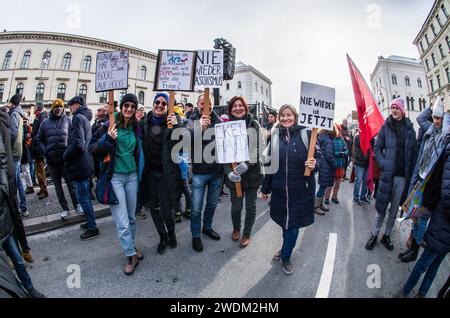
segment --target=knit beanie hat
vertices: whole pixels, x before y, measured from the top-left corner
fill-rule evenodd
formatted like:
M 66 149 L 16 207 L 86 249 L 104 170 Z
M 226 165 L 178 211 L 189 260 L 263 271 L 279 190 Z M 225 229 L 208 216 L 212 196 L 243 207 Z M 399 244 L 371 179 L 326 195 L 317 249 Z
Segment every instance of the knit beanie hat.
M 444 116 L 444 106 L 442 102 L 441 98 L 438 97 L 433 107 L 433 111 L 432 116 L 440 118 L 443 118 Z
M 85 100 L 83 96 L 76 96 L 72 98 L 68 103 L 69 106 L 72 106 L 74 104 L 79 104 L 80 106 L 84 106 L 85 104 Z
M 20 103 L 22 99 L 22 95 L 20 94 L 14 94 L 16 95 L 12 96 L 9 102 L 16 106 L 18 106 Z
M 36 108 L 41 111 L 44 109 L 44 103 L 42 101 L 38 101 L 37 103 L 36 101 Z
M 159 93 L 154 97 L 153 104 L 159 97 L 163 97 L 169 105 L 169 96 L 167 94 L 163 93 Z
M 120 103 L 120 109 L 122 110 L 123 105 L 128 102 L 134 103 L 136 105 L 136 109 L 139 103 L 137 98 L 136 95 L 130 93 L 125 95 L 124 95 Z
M 64 108 L 64 101 L 60 99 L 56 99 L 52 104 L 51 106 L 51 110 L 52 110 L 56 107 L 60 106 L 60 107 Z
M 403 116 L 405 116 L 405 103 L 403 99 L 404 98 L 397 98 L 392 101 L 390 106 L 392 107 L 393 105 L 397 106 L 400 110 Z

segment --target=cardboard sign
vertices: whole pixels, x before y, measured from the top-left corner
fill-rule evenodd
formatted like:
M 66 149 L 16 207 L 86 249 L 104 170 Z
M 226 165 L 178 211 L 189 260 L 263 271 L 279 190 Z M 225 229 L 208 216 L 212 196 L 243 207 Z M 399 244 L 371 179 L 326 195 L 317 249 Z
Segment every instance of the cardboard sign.
M 206 87 L 211 88 L 220 88 L 223 84 L 223 50 L 199 50 L 197 53 L 197 59 L 195 79 L 195 89 L 201 89 Z
M 128 81 L 129 59 L 129 53 L 126 51 L 114 51 L 110 52 L 101 52 L 97 53 L 96 70 L 96 92 L 100 92 L 117 90 L 128 89 Z
M 194 81 L 196 61 L 196 51 L 163 50 L 159 50 L 157 66 L 155 74 L 155 78 L 154 91 L 194 91 Z
M 320 129 L 333 130 L 335 105 L 335 89 L 328 87 L 305 82 L 301 82 L 301 92 L 299 116 L 299 124 L 311 128 L 316 128 Z
M 239 163 L 249 161 L 248 139 L 247 136 L 246 122 L 242 120 L 243 121 L 234 121 L 218 124 L 215 127 L 216 155 L 220 164 Z

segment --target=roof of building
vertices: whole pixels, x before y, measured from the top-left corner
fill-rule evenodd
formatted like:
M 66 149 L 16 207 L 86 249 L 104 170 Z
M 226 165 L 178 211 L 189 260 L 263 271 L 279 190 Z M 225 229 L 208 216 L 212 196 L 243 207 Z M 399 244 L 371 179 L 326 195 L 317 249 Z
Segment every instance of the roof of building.
M 270 79 L 255 68 L 253 66 L 244 64 L 244 63 L 239 61 L 239 62 L 236 63 L 236 67 L 235 72 L 241 72 L 250 71 L 254 73 L 265 80 L 267 82 L 272 85 L 272 81 Z
M 416 46 L 419 41 L 419 39 L 424 32 L 428 26 L 428 24 L 430 21 L 433 13 L 436 7 L 441 0 L 435 0 L 435 1 L 427 17 L 422 26 L 420 31 L 414 40 L 413 43 Z
M 420 65 L 421 63 L 422 62 L 418 59 L 406 57 L 395 55 L 391 55 L 385 59 L 388 60 L 399 62 L 412 63 Z

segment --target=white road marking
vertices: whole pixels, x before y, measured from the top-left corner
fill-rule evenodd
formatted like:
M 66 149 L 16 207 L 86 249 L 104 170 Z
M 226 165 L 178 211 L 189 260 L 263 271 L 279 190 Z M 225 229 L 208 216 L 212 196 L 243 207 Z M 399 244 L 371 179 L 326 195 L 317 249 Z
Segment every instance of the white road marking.
M 337 233 L 330 233 L 329 237 L 328 246 L 323 269 L 318 289 L 317 288 L 316 298 L 328 298 L 331 285 L 334 268 L 335 259 L 337 246 Z

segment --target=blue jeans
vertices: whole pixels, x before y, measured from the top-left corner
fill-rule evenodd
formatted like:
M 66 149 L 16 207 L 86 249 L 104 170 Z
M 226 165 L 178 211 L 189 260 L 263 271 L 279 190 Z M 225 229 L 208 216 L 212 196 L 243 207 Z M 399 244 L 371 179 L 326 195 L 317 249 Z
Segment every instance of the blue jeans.
M 327 188 L 328 187 L 320 186 L 316 196 L 318 198 L 323 198 L 326 190 Z
M 353 198 L 354 196 L 354 200 L 360 200 L 366 197 L 368 192 L 367 187 L 367 178 L 368 168 L 355 165 L 355 176 L 354 193 Z
M 24 287 L 28 290 L 34 288 L 30 277 L 28 273 L 17 243 L 13 235 L 10 235 L 8 239 L 3 243 L 3 247 L 5 251 L 8 256 L 12 261 L 17 274 L 20 280 Z
M 35 160 L 32 160 L 29 165 L 30 165 L 30 171 L 31 177 L 33 182 L 36 182 L 35 166 Z
M 425 276 L 420 286 L 419 291 L 420 296 L 426 296 L 427 293 L 432 284 L 441 263 L 445 258 L 447 253 L 440 254 L 430 248 L 426 248 L 422 254 L 420 258 L 415 265 L 403 289 L 403 292 L 406 297 L 410 293 L 417 283 L 424 272 L 426 272 Z
M 80 204 L 87 217 L 87 221 L 88 229 L 95 230 L 97 227 L 95 219 L 95 215 L 94 211 L 90 197 L 90 179 L 88 178 L 82 181 L 73 181 L 75 186 L 78 203 Z
M 296 243 L 299 233 L 299 229 L 293 228 L 288 230 L 284 229 L 283 230 L 283 245 L 281 251 L 281 259 L 284 261 L 289 261 Z
M 413 236 L 417 243 L 417 244 L 421 245 L 423 242 L 424 238 L 428 225 L 429 217 L 419 217 L 418 222 L 418 224 L 413 223 Z
M 21 174 L 21 164 L 20 160 L 14 160 L 14 164 L 15 174 L 16 184 L 18 192 L 20 207 L 21 212 L 26 212 L 27 210 L 26 194 L 22 183 Z
M 127 257 L 133 256 L 136 254 L 135 247 L 136 215 L 137 194 L 139 186 L 138 176 L 137 173 L 125 174 L 120 174 L 114 173 L 111 182 L 114 191 L 120 204 L 110 206 L 112 215 L 116 225 L 117 234 L 121 245 L 124 250 Z M 153 191 L 157 191 L 154 188 Z
M 218 172 L 211 174 L 194 174 L 192 182 L 192 203 L 191 226 L 192 237 L 197 238 L 201 237 L 201 225 L 202 221 L 201 215 L 206 188 L 208 187 L 206 204 L 203 217 L 203 228 L 208 229 L 212 229 L 212 224 L 213 218 L 222 187 L 223 177 L 223 172 Z

